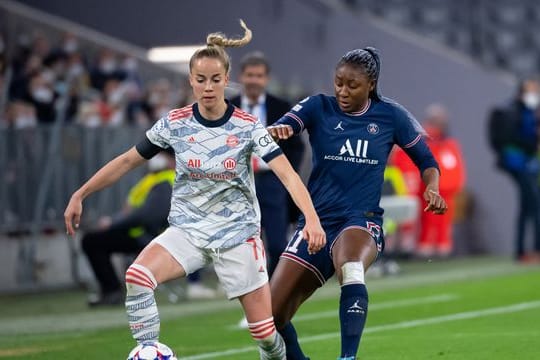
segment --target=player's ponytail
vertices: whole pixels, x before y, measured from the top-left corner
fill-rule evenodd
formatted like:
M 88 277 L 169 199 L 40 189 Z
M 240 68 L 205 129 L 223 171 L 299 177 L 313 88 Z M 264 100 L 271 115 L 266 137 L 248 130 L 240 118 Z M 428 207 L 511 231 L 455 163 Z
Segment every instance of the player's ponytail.
M 337 64 L 336 69 L 346 64 L 354 66 L 359 68 L 367 75 L 370 80 L 374 81 L 375 85 L 373 90 L 369 94 L 370 98 L 372 98 L 380 100 L 381 97 L 378 90 L 378 82 L 381 64 L 377 48 L 371 47 L 367 47 L 365 48 L 352 50 L 343 55 Z
M 237 39 L 229 39 L 222 33 L 212 33 L 207 36 L 206 43 L 207 43 L 206 47 L 199 49 L 192 55 L 189 66 L 191 70 L 195 61 L 201 58 L 206 57 L 219 59 L 223 63 L 226 73 L 228 73 L 230 69 L 230 58 L 223 48 L 228 47 L 240 47 L 250 42 L 252 38 L 252 32 L 246 25 L 243 20 L 240 20 L 240 24 L 244 30 L 244 37 Z
M 223 47 L 238 47 L 243 46 L 251 41 L 252 37 L 252 32 L 246 25 L 244 21 L 240 19 L 240 24 L 244 31 L 244 36 L 239 39 L 230 39 L 226 37 L 223 33 L 212 33 L 207 36 L 207 46 L 211 46 L 213 45 Z

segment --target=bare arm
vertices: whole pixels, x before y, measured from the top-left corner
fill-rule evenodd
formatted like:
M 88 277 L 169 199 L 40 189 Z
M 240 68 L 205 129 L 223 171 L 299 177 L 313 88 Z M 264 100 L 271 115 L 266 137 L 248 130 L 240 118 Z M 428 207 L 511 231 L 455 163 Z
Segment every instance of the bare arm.
M 439 179 L 440 175 L 438 169 L 434 167 L 431 167 L 424 170 L 422 174 L 422 179 L 426 187 L 423 196 L 428 204 L 424 211 L 431 211 L 437 214 L 444 214 L 447 210 L 447 205 L 445 201 L 439 194 Z
M 303 232 L 306 239 L 309 243 L 309 251 L 313 253 L 317 252 L 325 245 L 326 241 L 325 233 L 320 224 L 319 218 L 316 212 L 308 191 L 297 173 L 296 173 L 287 159 L 284 155 L 279 155 L 268 163 L 269 166 L 283 184 L 290 194 L 295 203 L 305 216 L 306 222 Z
M 74 229 L 78 228 L 82 212 L 82 201 L 91 194 L 113 184 L 125 174 L 131 170 L 143 164 L 146 160 L 139 153 L 134 147 L 110 161 L 93 175 L 89 180 L 76 191 L 72 195 L 64 214 L 66 228 L 67 234 L 72 235 L 76 232 Z

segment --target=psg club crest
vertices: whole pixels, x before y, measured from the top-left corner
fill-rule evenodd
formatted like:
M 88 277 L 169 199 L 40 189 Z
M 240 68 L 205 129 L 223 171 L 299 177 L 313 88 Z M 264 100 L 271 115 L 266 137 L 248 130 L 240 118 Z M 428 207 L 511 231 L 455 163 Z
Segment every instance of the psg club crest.
M 368 134 L 375 135 L 379 133 L 379 129 L 378 125 L 374 123 L 370 123 L 367 127 Z

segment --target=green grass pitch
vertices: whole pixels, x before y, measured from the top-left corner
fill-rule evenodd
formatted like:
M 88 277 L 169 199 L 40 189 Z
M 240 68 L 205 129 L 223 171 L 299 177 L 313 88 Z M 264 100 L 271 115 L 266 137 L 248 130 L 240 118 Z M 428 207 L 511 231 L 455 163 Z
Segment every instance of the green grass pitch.
M 404 272 L 398 276 L 378 278 L 367 277 L 370 299 L 369 314 L 359 353 L 359 359 L 395 360 L 400 359 L 472 359 L 476 360 L 517 359 L 540 359 L 540 266 L 518 266 L 505 259 L 492 258 L 467 259 L 403 264 Z M 0 359 L 125 359 L 134 344 L 129 331 L 123 307 L 89 310 L 85 305 L 85 294 L 82 290 L 19 296 L 0 296 Z M 258 355 L 247 331 L 235 329 L 235 325 L 241 317 L 241 310 L 237 302 L 218 300 L 170 304 L 162 293 L 158 292 L 158 301 L 162 318 L 161 341 L 175 350 L 181 359 L 190 360 L 215 359 L 258 359 Z M 305 352 L 313 360 L 336 359 L 339 354 L 339 328 L 337 307 L 339 292 L 335 281 L 331 281 L 303 306 L 294 320 Z

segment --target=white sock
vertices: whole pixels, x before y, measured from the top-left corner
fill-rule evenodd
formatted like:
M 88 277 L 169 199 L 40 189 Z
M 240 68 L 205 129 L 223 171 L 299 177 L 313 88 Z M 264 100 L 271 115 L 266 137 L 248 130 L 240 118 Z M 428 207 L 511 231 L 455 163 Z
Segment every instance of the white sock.
M 126 286 L 127 290 L 126 301 L 126 310 L 131 331 L 134 338 L 138 343 L 149 341 L 158 341 L 159 337 L 160 321 L 156 301 L 155 303 L 154 293 L 157 283 L 152 273 L 146 267 L 136 264 L 132 264 L 126 272 Z
M 254 323 L 249 323 L 248 326 L 253 339 L 257 342 L 260 350 L 260 360 L 286 360 L 286 351 L 285 344 L 281 336 L 277 333 L 273 319 L 273 317 L 268 318 L 268 319 Z

